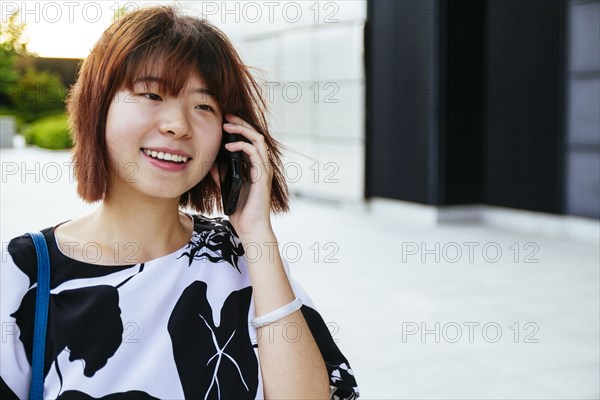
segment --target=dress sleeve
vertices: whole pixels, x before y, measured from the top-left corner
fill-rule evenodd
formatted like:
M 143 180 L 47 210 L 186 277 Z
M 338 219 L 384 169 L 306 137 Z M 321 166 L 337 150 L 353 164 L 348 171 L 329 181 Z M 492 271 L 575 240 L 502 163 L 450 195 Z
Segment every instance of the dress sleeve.
M 0 263 L 0 319 L 2 323 L 2 341 L 0 341 L 0 399 L 10 399 L 27 398 L 31 373 L 30 358 L 26 355 L 31 353 L 31 346 L 29 342 L 22 342 L 25 332 L 33 326 L 33 308 L 28 307 L 28 299 L 27 294 L 35 287 L 37 279 L 35 248 L 29 237 L 21 236 L 10 240 Z M 21 309 L 27 316 L 26 320 L 32 322 L 25 325 L 19 326 L 16 316 Z
M 311 298 L 296 280 L 291 276 L 289 266 L 286 260 L 282 259 L 293 290 L 296 296 L 301 298 L 303 304 L 301 308 L 304 317 L 324 359 L 329 376 L 330 386 L 330 400 L 351 400 L 358 399 L 360 394 L 356 379 L 348 361 L 342 353 L 336 344 L 327 325 L 316 308 Z

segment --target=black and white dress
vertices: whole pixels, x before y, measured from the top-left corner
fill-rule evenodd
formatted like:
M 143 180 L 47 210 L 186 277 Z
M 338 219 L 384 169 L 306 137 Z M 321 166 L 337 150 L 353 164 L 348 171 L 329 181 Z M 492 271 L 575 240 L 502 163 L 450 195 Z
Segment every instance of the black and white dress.
M 173 253 L 145 263 L 117 266 L 102 266 L 78 261 L 67 256 L 58 247 L 53 228 L 43 230 L 49 250 L 51 265 L 50 303 L 45 363 L 44 398 L 63 399 L 262 399 L 263 393 L 256 330 L 249 322 L 255 317 L 252 290 L 243 248 L 228 219 L 194 216 L 194 232 L 190 243 Z M 36 251 L 29 236 L 23 235 L 10 241 L 7 254 L 3 254 L 0 283 L 2 335 L 0 359 L 0 399 L 28 398 L 31 369 L 33 325 L 37 276 Z M 305 292 L 289 274 L 289 265 L 283 260 L 294 292 L 304 302 L 301 310 L 324 358 L 329 373 L 332 399 L 357 399 L 359 388 L 350 365 L 335 343 L 326 324 Z M 289 327 L 286 333 L 291 341 L 298 337 L 297 327 Z M 88 252 L 92 258 L 95 250 L 90 246 Z

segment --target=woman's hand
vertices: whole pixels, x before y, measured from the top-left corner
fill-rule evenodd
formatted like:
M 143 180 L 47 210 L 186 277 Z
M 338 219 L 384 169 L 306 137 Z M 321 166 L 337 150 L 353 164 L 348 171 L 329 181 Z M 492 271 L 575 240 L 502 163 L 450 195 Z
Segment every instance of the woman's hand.
M 241 141 L 226 144 L 225 148 L 229 151 L 242 151 L 248 156 L 251 167 L 249 173 L 251 182 L 249 192 L 245 203 L 242 207 L 238 206 L 235 212 L 229 216 L 229 220 L 240 238 L 262 237 L 273 233 L 270 220 L 271 198 L 271 190 L 273 175 L 273 169 L 270 163 L 268 149 L 263 136 L 259 133 L 248 123 L 239 117 L 226 113 L 225 118 L 227 122 L 223 126 L 224 130 L 230 133 L 241 134 L 252 143 Z M 213 179 L 220 188 L 220 184 L 217 169 L 213 168 L 211 172 Z

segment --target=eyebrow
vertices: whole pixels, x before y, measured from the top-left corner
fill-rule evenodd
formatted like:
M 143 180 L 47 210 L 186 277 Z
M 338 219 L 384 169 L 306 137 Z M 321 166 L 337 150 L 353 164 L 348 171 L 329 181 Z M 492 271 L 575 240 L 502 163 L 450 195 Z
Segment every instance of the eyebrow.
M 138 83 L 150 83 L 155 82 L 160 84 L 164 84 L 165 80 L 159 77 L 149 76 L 144 76 L 146 77 L 141 77 L 136 79 L 133 81 L 133 85 L 137 84 Z M 214 100 L 215 98 L 213 94 L 209 89 L 201 87 L 198 87 L 191 90 L 192 93 L 197 93 L 206 95 L 210 97 Z

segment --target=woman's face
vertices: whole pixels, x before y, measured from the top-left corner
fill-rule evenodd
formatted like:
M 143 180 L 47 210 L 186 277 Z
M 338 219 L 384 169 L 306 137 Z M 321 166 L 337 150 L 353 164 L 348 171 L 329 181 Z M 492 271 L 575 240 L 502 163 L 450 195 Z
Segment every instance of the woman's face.
M 207 93 L 204 81 L 198 76 L 191 77 L 176 98 L 160 91 L 158 77 L 142 76 L 134 82 L 133 92 L 126 89 L 117 92 L 109 108 L 106 127 L 106 142 L 113 175 L 109 186 L 108 197 L 122 190 L 124 194 L 132 190 L 152 197 L 163 198 L 177 198 L 197 184 L 208 173 L 216 158 L 222 138 L 222 114 L 215 99 Z

